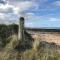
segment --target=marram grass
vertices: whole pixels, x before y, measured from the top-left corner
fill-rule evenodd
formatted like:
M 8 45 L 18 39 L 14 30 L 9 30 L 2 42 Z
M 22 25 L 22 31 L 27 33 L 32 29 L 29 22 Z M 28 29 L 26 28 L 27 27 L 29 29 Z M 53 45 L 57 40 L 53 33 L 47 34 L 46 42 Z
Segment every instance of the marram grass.
M 0 50 L 0 60 L 60 60 L 60 49 L 58 48 L 56 49 L 55 47 L 51 48 L 49 48 L 46 46 L 47 47 L 40 46 L 40 41 L 35 40 L 33 43 L 32 48 L 33 49 L 26 49 L 25 51 L 21 51 L 15 50 L 15 47 L 19 44 L 19 40 L 17 39 L 17 35 L 13 35 L 11 38 L 9 37 L 10 38 L 10 42 L 6 44 L 6 47 L 5 45 L 4 50 L 3 48 L 1 52 Z M 22 43 L 22 42 L 21 41 L 21 43 Z

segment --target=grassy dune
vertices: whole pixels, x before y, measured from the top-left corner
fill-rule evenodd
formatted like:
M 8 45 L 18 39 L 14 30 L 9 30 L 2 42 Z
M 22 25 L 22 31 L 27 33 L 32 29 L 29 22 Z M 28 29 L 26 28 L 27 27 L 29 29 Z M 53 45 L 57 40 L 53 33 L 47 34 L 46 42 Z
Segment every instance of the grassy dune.
M 17 40 L 17 35 L 14 35 L 10 37 L 7 39 L 7 44 L 6 45 L 2 50 L 1 52 L 0 50 L 0 60 L 60 60 L 60 50 L 59 46 L 53 44 L 52 46 L 50 43 L 48 43 L 43 41 L 42 43 L 40 40 L 35 40 L 32 45 L 32 48 L 31 49 L 27 49 L 23 51 L 19 50 L 21 51 L 17 50 L 17 48 L 14 48 L 19 45 L 20 45 L 19 42 L 18 38 Z M 21 41 L 21 43 L 22 43 L 22 42 Z M 29 43 L 29 42 L 28 41 L 28 43 Z M 23 45 L 24 47 L 24 44 Z M 20 47 L 20 49 L 21 49 L 21 48 Z

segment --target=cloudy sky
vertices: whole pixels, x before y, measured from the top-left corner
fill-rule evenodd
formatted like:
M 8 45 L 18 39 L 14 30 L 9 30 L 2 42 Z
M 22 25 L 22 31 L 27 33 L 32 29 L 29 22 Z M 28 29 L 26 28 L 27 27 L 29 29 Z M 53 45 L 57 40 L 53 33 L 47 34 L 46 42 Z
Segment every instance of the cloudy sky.
M 20 15 L 21 16 L 24 16 L 25 18 L 25 26 L 28 27 L 39 27 L 37 28 L 42 27 L 60 27 L 60 0 L 0 0 L 0 24 L 9 24 L 14 23 L 18 24 L 19 20 Z

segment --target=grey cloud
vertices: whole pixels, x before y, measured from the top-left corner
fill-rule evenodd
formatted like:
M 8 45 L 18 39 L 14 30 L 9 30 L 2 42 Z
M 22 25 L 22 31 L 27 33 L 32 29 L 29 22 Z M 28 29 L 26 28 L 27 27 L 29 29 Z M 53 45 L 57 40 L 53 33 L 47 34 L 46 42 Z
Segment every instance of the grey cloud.
M 0 0 L 0 4 L 6 4 L 7 2 L 8 1 L 2 0 Z

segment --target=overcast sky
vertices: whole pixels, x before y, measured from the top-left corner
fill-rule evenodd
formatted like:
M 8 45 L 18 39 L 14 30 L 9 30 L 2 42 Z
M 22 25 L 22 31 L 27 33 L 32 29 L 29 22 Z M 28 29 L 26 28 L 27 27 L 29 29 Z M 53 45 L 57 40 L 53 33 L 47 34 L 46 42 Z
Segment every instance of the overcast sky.
M 22 14 L 24 16 L 26 20 L 25 21 L 25 26 L 28 27 L 60 27 L 60 0 L 0 0 L 0 24 L 6 24 L 17 23 L 18 25 L 19 21 L 19 18 Z

